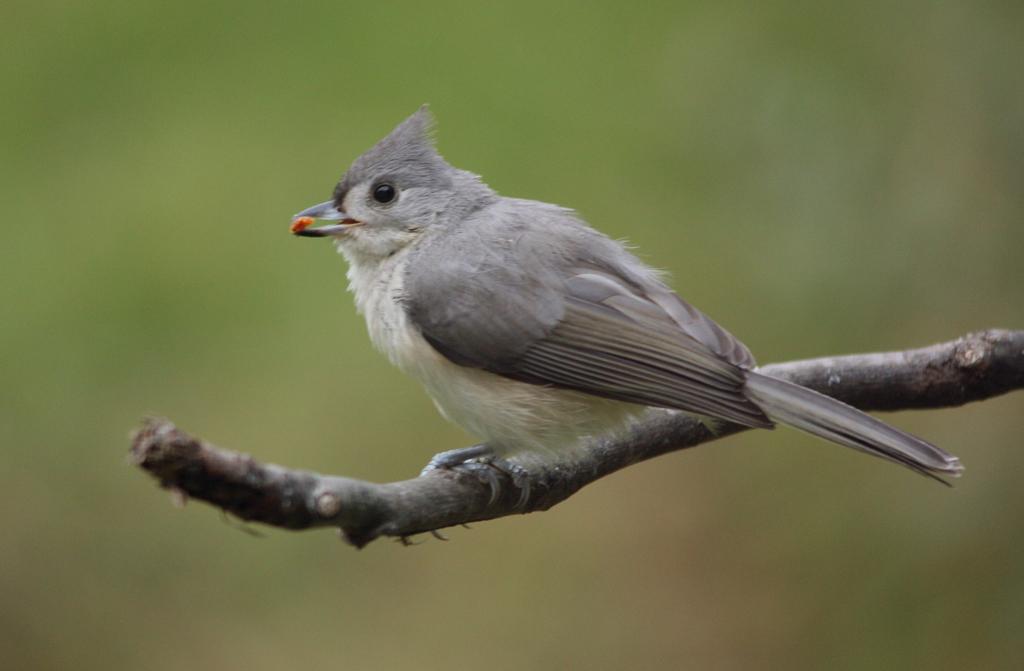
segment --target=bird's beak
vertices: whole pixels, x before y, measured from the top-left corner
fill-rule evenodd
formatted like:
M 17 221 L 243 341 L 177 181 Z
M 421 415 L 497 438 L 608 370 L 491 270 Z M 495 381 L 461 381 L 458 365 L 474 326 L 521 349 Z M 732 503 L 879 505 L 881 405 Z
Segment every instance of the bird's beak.
M 290 227 L 292 233 L 299 236 L 312 237 L 322 237 L 336 235 L 356 226 L 363 225 L 360 221 L 351 218 L 336 207 L 333 201 L 326 201 L 306 209 L 294 215 Z M 324 221 L 339 222 L 339 223 L 310 228 L 316 220 Z

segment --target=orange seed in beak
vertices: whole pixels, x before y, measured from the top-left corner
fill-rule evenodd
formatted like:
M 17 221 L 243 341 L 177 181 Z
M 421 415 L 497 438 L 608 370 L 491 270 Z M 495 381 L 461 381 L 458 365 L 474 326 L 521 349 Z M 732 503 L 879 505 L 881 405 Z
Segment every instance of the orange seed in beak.
M 290 229 L 291 233 L 297 233 L 309 227 L 315 223 L 314 217 L 304 216 L 295 219 L 291 222 Z

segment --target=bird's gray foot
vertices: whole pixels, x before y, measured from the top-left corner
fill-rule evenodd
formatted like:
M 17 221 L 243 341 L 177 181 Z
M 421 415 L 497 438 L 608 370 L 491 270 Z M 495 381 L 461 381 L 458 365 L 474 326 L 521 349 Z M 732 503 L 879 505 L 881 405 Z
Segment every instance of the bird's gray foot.
M 433 456 L 425 467 L 421 470 L 421 475 L 424 475 L 431 471 L 441 469 L 450 469 L 465 463 L 471 460 L 493 456 L 493 450 L 486 444 L 480 444 L 469 447 L 461 448 L 441 452 Z
M 521 493 L 515 507 L 524 508 L 530 497 L 531 487 L 530 474 L 523 466 L 496 456 L 487 444 L 479 444 L 474 446 L 446 451 L 435 455 L 421 471 L 421 476 L 434 470 L 458 470 L 472 474 L 489 487 L 491 493 L 488 505 L 492 505 L 501 497 L 503 488 L 501 475 L 506 476 Z

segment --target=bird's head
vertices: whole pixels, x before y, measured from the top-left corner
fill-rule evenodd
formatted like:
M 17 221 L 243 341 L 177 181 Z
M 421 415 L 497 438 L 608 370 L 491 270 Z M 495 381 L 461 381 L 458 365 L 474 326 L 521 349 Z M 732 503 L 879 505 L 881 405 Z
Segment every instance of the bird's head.
M 437 151 L 431 137 L 433 118 L 427 106 L 423 106 L 370 149 L 355 160 L 335 187 L 333 198 L 295 214 L 290 230 L 296 235 L 310 237 L 331 237 L 344 254 L 372 258 L 383 258 L 412 243 L 428 228 L 456 224 L 496 195 L 474 175 L 451 167 Z M 319 226 L 312 226 L 317 221 L 329 222 Z

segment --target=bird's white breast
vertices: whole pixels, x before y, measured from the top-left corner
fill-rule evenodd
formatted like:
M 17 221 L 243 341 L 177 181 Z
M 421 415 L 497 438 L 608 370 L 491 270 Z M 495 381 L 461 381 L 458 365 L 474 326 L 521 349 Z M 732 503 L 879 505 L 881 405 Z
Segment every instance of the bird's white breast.
M 642 408 L 580 393 L 519 382 L 478 369 L 454 364 L 434 349 L 410 320 L 402 303 L 404 272 L 409 246 L 382 260 L 364 257 L 354 250 L 338 246 L 349 262 L 348 280 L 359 312 L 364 315 L 372 342 L 396 366 L 422 383 L 443 416 L 490 443 L 503 454 L 542 454 L 579 445 L 580 437 L 620 426 Z

